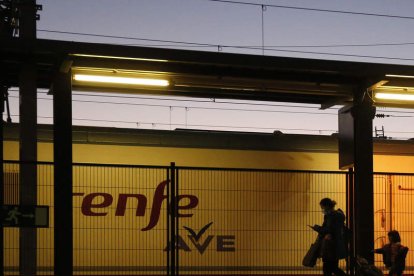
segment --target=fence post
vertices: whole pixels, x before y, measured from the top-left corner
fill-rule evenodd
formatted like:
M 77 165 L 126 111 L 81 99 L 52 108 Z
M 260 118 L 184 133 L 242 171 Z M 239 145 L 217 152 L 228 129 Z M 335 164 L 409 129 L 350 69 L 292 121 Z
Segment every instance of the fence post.
M 168 220 L 168 226 L 167 226 L 169 238 L 167 242 L 169 243 L 168 251 L 170 251 L 167 256 L 168 260 L 167 259 L 168 271 L 168 275 L 175 276 L 177 275 L 177 256 L 178 250 L 176 236 L 177 238 L 177 232 L 176 234 L 178 224 L 177 221 L 176 186 L 176 172 L 175 163 L 172 161 L 170 166 L 169 183 L 167 193 L 168 202 L 167 207 L 168 217 L 170 217 Z
M 4 96 L 7 91 L 7 87 L 2 84 L 1 84 L 0 88 L 1 105 L 0 109 L 1 111 L 0 132 L 0 153 L 1 157 L 0 164 L 1 169 L 0 172 L 0 206 L 3 206 L 4 202 L 4 184 L 3 169 L 4 171 L 3 160 L 4 156 L 3 155 L 3 128 L 4 124 L 3 120 L 4 104 Z M 0 225 L 0 276 L 3 276 L 4 274 L 4 234 L 2 225 Z
M 170 248 L 171 244 L 170 225 L 170 201 L 171 203 L 170 196 L 170 176 L 171 172 L 169 166 L 166 171 L 167 175 L 167 187 L 166 191 L 167 195 L 166 218 L 167 222 L 166 227 L 167 240 L 166 243 L 167 262 L 166 266 L 167 272 L 167 276 L 171 276 L 170 263 Z
M 351 237 L 349 247 L 350 245 L 349 252 L 348 263 L 350 276 L 354 276 L 355 274 L 355 249 L 354 242 L 355 244 L 354 231 L 355 231 L 354 226 L 354 181 L 353 168 L 349 168 L 348 172 L 346 174 L 347 179 L 346 180 L 346 186 L 347 184 L 346 192 L 347 190 L 346 194 L 347 200 L 346 198 L 347 206 L 347 220 L 348 228 L 351 229 Z
M 179 197 L 179 169 L 176 167 L 174 162 L 174 166 L 175 172 L 174 174 L 175 178 L 174 183 L 175 185 L 174 190 L 175 188 L 174 201 L 175 211 L 174 215 L 175 221 L 175 228 L 176 226 L 175 232 L 175 236 L 176 238 L 179 234 L 179 211 L 178 207 Z M 175 246 L 175 262 L 176 260 L 175 266 L 176 274 L 174 275 L 179 275 L 179 246 Z

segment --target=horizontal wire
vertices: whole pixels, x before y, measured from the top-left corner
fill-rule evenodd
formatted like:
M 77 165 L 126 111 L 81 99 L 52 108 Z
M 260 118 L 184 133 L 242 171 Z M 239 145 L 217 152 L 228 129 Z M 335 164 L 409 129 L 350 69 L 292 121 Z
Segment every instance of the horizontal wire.
M 74 99 L 71 101 L 76 102 L 86 103 L 107 104 L 121 105 L 136 106 L 152 107 L 173 108 L 182 108 L 187 110 L 196 109 L 209 110 L 232 111 L 253 112 L 276 113 L 304 114 L 317 115 L 338 115 L 337 113 L 321 112 L 294 111 L 282 110 L 269 110 L 253 109 L 249 109 L 217 107 L 201 107 L 173 105 L 151 104 L 136 103 L 114 102 L 101 101 L 83 100 L 78 100 Z M 413 115 L 389 115 L 386 117 L 403 118 L 413 118 Z M 387 111 L 385 110 L 380 112 L 397 113 L 408 113 L 412 114 L 414 112 L 406 111 Z M 42 98 L 38 97 L 37 99 L 40 100 L 53 101 L 53 99 L 47 98 Z M 16 96 L 8 96 L 11 98 L 19 98 Z M 292 106 L 282 106 L 287 108 Z
M 410 42 L 382 43 L 378 42 L 378 43 L 354 44 L 337 44 L 315 45 L 266 45 L 262 46 L 258 45 L 211 45 L 207 46 L 197 45 L 189 45 L 185 46 L 180 44 L 180 47 L 189 47 L 189 48 L 193 47 L 197 48 L 210 47 L 216 47 L 218 46 L 224 48 L 238 47 L 242 47 L 247 49 L 251 48 L 254 49 L 261 48 L 259 49 L 276 48 L 335 48 L 358 47 L 371 47 L 394 46 L 409 46 L 414 45 L 414 42 Z M 126 46 L 133 46 L 154 47 L 174 47 L 178 44 L 119 44 Z
M 213 47 L 217 47 L 218 45 L 204 43 L 186 42 L 175 41 L 167 40 L 151 39 L 141 38 L 122 36 L 107 35 L 101 34 L 84 33 L 78 32 L 61 31 L 57 30 L 39 29 L 36 31 L 41 32 L 52 33 L 67 34 L 83 36 L 101 37 L 106 38 L 122 39 L 129 40 L 149 41 L 152 42 L 161 42 L 172 43 L 189 45 L 204 46 Z
M 249 103 L 226 101 L 214 98 L 209 99 L 211 100 L 187 99 L 172 99 L 157 97 L 147 97 L 137 96 L 115 95 L 100 94 L 94 93 L 96 94 L 80 93 L 72 93 L 72 95 L 77 96 L 93 97 L 104 98 L 108 98 L 131 99 L 149 100 L 172 101 L 181 102 L 204 103 L 224 104 L 237 105 L 243 105 L 258 106 L 279 107 L 294 108 L 298 108 L 319 109 L 319 107 L 312 106 L 306 105 L 295 105 L 278 104 L 256 103 L 249 102 Z M 9 89 L 9 91 L 18 92 L 18 89 Z M 38 94 L 49 94 L 46 92 L 38 92 Z M 340 109 L 336 108 L 332 107 L 329 109 Z
M 269 110 L 250 109 L 232 108 L 208 107 L 193 107 L 174 105 L 149 104 L 132 103 L 118 102 L 97 101 L 83 100 L 71 100 L 74 102 L 90 103 L 111 104 L 118 105 L 139 106 L 152 107 L 175 108 L 183 108 L 188 110 L 193 109 L 211 110 L 230 111 L 254 112 L 277 113 L 305 114 L 322 115 L 337 115 L 337 113 L 312 112 L 300 111 Z M 53 101 L 53 99 L 47 98 L 42 98 L 38 97 L 38 101 L 39 100 Z M 9 96 L 12 98 L 19 98 L 16 96 Z
M 246 109 L 235 108 L 205 107 L 201 107 L 173 105 L 149 104 L 130 103 L 118 102 L 97 101 L 87 100 L 81 100 L 73 99 L 72 102 L 95 103 L 111 104 L 120 105 L 142 106 L 151 107 L 174 108 L 182 108 L 187 110 L 194 109 L 214 110 L 229 111 L 255 112 L 276 113 L 306 114 L 321 115 L 339 115 L 336 113 L 310 112 L 302 111 L 272 110 Z M 279 105 L 253 104 L 236 103 L 228 102 L 218 102 L 204 101 L 207 103 L 237 104 L 250 105 L 256 105 L 273 107 L 296 108 L 316 108 L 314 107 L 299 106 Z M 408 111 L 396 111 L 382 110 L 380 111 L 386 113 L 409 114 L 414 114 L 414 112 Z M 410 115 L 389 115 L 386 117 L 403 118 L 413 118 L 414 116 Z M 50 98 L 40 98 L 39 96 L 38 100 L 54 101 Z M 131 98 L 146 99 L 148 98 L 131 97 L 118 97 L 120 98 Z M 8 96 L 11 98 L 20 98 L 17 96 Z M 119 98 L 116 96 L 109 96 L 109 95 L 105 97 L 112 97 Z M 82 94 L 77 94 L 80 96 L 85 96 Z M 159 99 L 153 98 L 149 98 L 152 99 L 157 100 Z M 90 96 L 96 96 L 94 95 L 87 95 Z M 197 102 L 203 102 L 201 101 L 194 101 Z M 174 99 L 169 101 L 175 101 Z
M 261 129 L 276 130 L 299 131 L 325 132 L 338 132 L 338 130 L 330 129 L 315 129 L 293 128 L 289 128 L 267 127 L 255 127 L 243 126 L 221 125 L 199 124 L 170 123 L 156 122 L 127 121 L 119 120 L 92 119 L 84 118 L 72 118 L 73 120 L 78 121 L 104 122 L 113 123 L 123 123 L 139 125 L 150 125 L 157 126 L 155 125 L 170 126 L 170 125 L 177 126 L 181 126 L 208 127 L 230 128 L 245 129 Z M 387 133 L 391 133 L 408 134 L 414 133 L 414 131 L 386 131 Z M 38 116 L 38 118 L 47 119 L 53 119 L 53 116 Z M 12 117 L 19 117 L 21 116 L 13 114 Z
M 285 128 L 263 127 L 257 127 L 239 126 L 221 125 L 199 124 L 194 124 L 174 123 L 152 122 L 129 121 L 117 120 L 94 119 L 82 118 L 72 118 L 72 120 L 77 121 L 105 122 L 112 123 L 123 123 L 139 125 L 144 125 L 144 124 L 156 126 L 157 125 L 168 126 L 172 125 L 173 126 L 177 126 L 208 127 L 226 128 L 249 129 L 260 129 L 279 130 L 302 131 L 325 132 L 335 132 L 338 130 L 322 129 L 311 129 L 289 128 Z M 38 118 L 45 119 L 53 119 L 53 116 L 38 116 Z M 19 115 L 13 114 L 12 117 L 20 117 Z
M 328 9 L 312 8 L 302 7 L 290 6 L 280 5 L 261 3 L 255 3 L 238 1 L 228 0 L 205 0 L 203 1 L 216 2 L 225 3 L 229 4 L 246 5 L 262 7 L 268 7 L 286 9 L 302 10 L 306 11 L 321 12 L 335 13 L 355 15 L 369 16 L 380 17 L 400 19 L 405 19 L 414 20 L 414 17 L 410 16 L 406 16 L 387 14 L 372 13 L 358 12 L 351 11 L 335 10 Z

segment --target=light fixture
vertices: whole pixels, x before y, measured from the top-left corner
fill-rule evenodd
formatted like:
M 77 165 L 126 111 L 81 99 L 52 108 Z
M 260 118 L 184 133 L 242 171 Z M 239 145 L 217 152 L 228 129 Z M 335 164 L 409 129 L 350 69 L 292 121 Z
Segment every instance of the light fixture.
M 169 81 L 164 79 L 146 78 L 139 77 L 111 76 L 107 75 L 87 74 L 73 74 L 73 80 L 79 82 L 91 83 L 116 84 L 134 85 L 145 86 L 153 86 L 166 87 L 170 85 Z
M 374 98 L 377 103 L 381 105 L 391 104 L 392 105 L 398 105 L 403 106 L 412 105 L 414 101 L 414 75 L 385 74 L 385 79 L 375 84 L 372 88 Z
M 390 74 L 386 74 L 386 77 L 395 78 L 403 78 L 414 79 L 414 76 L 408 75 L 400 75 Z
M 414 94 L 410 94 L 392 93 L 380 92 L 376 92 L 375 94 L 375 98 L 377 99 L 384 100 L 403 101 L 414 101 Z

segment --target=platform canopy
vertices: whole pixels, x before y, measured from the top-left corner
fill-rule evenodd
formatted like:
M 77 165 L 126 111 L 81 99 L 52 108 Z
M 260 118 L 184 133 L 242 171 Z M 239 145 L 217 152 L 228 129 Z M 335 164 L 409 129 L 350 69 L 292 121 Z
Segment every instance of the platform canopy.
M 72 86 L 74 90 L 109 92 L 138 93 L 177 96 L 287 102 L 318 104 L 324 109 L 334 105 L 342 105 L 352 101 L 355 90 L 368 90 L 370 96 L 375 96 L 375 92 L 390 92 L 395 94 L 408 93 L 414 94 L 414 66 L 298 58 L 238 54 L 166 49 L 66 41 L 44 40 L 26 40 L 17 39 L 2 39 L 1 47 L 1 76 L 3 83 L 9 86 L 18 86 L 19 71 L 22 63 L 31 61 L 37 64 L 38 88 L 50 88 L 56 71 L 70 69 L 73 75 Z M 146 83 L 142 84 L 121 84 L 118 79 L 153 79 L 163 81 L 161 86 Z M 397 99 L 375 99 L 375 105 L 406 106 L 407 102 L 403 101 L 397 97 Z M 111 83 L 103 83 L 102 79 L 97 82 L 85 79 L 85 75 L 89 77 L 99 75 L 117 79 Z M 408 102 L 411 106 L 414 101 Z M 82 75 L 84 79 L 77 77 Z

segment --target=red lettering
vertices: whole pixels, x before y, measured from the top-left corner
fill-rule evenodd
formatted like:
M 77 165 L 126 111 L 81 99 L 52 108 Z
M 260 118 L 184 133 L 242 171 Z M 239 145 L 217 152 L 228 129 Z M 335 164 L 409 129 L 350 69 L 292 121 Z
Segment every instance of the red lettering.
M 183 214 L 179 212 L 179 210 L 184 210 L 191 209 L 195 208 L 198 204 L 199 201 L 197 197 L 193 195 L 179 195 L 178 197 L 178 217 L 191 217 L 194 215 L 192 214 Z M 190 201 L 187 203 L 189 204 L 180 206 L 180 202 L 182 199 L 186 199 L 186 198 Z
M 104 210 L 99 210 L 111 206 L 114 200 L 113 196 L 108 193 L 94 193 L 88 194 L 76 192 L 72 196 L 84 196 L 81 205 L 81 211 L 84 216 L 105 216 L 109 213 Z M 142 194 L 119 194 L 115 211 L 115 216 L 124 216 L 127 208 L 128 202 L 131 202 L 130 198 L 136 199 L 136 203 L 135 216 L 145 216 L 147 207 L 148 200 L 146 196 Z M 141 231 L 148 231 L 155 227 L 158 223 L 163 202 L 167 197 L 165 194 L 166 187 L 169 181 L 167 180 L 160 183 L 156 188 L 154 194 L 150 216 L 149 221 L 147 226 L 141 229 Z M 176 204 L 178 217 L 193 217 L 192 213 L 185 212 L 183 211 L 193 209 L 198 206 L 199 200 L 195 195 L 180 195 L 173 201 Z
M 140 194 L 120 194 L 118 198 L 118 202 L 117 204 L 115 216 L 121 216 L 125 215 L 126 207 L 127 203 L 127 199 L 133 197 L 131 198 L 136 198 L 137 200 L 136 216 L 144 216 L 145 214 L 146 207 L 147 203 L 147 199 L 144 195 Z
M 151 229 L 157 224 L 159 219 L 162 202 L 163 200 L 167 198 L 168 197 L 164 195 L 164 191 L 167 183 L 168 183 L 168 180 L 161 182 L 157 187 L 155 191 L 153 202 L 150 219 L 149 224 L 144 228 L 140 230 L 143 231 L 147 231 Z
M 113 198 L 110 194 L 106 193 L 91 193 L 84 197 L 81 208 L 83 214 L 87 216 L 103 216 L 107 215 L 107 212 L 95 212 L 91 209 L 93 208 L 104 208 L 109 206 L 112 204 Z M 102 197 L 103 199 L 102 203 L 97 203 L 93 204 L 92 201 L 97 197 Z

